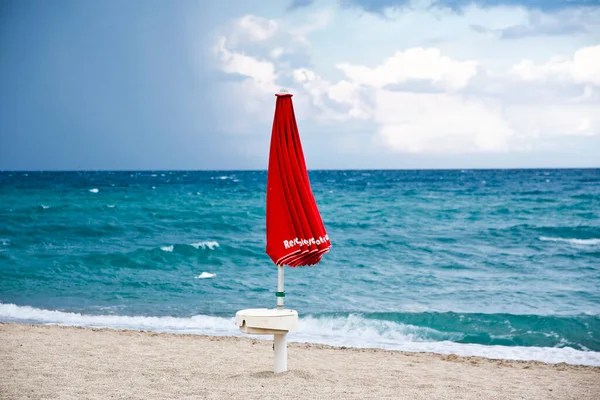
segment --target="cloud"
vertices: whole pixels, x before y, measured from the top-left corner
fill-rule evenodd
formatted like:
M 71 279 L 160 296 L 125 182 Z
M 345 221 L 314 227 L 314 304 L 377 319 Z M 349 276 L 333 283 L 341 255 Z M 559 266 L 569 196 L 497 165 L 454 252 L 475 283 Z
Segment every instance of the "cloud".
M 456 61 L 442 55 L 437 48 L 411 48 L 404 51 L 399 51 L 374 68 L 346 63 L 341 63 L 336 66 L 352 81 L 358 84 L 381 88 L 388 85 L 404 83 L 413 80 L 420 80 L 429 81 L 434 85 L 450 90 L 458 90 L 464 88 L 472 77 L 477 74 L 478 62 L 473 60 L 463 61 Z
M 273 63 L 266 61 L 259 60 L 253 57 L 240 53 L 229 51 L 226 46 L 226 39 L 221 38 L 217 45 L 217 51 L 220 56 L 220 63 L 222 71 L 226 73 L 242 75 L 251 79 L 258 84 L 269 86 L 273 85 L 276 78 L 277 77 Z
M 226 47 L 230 50 L 259 55 L 260 57 L 269 59 L 276 64 L 298 64 L 310 58 L 312 49 L 308 36 L 328 26 L 331 19 L 331 13 L 328 9 L 308 14 L 305 20 L 300 23 L 291 24 L 279 19 L 271 19 L 253 15 L 246 15 L 232 21 L 222 29 L 219 35 L 219 40 L 226 40 Z
M 307 106 L 312 108 L 311 113 L 316 119 L 324 120 L 345 121 L 356 119 L 369 119 L 372 114 L 372 111 L 369 106 L 364 92 L 358 83 L 342 80 L 334 84 L 316 75 L 314 71 L 304 68 L 293 70 L 293 75 L 296 83 L 300 84 L 300 88 L 311 98 L 311 104 Z
M 599 64 L 600 46 L 584 48 L 576 51 L 570 59 L 553 59 L 543 64 L 536 64 L 529 60 L 524 60 L 516 64 L 504 75 L 493 77 L 481 72 L 483 66 L 477 60 L 454 60 L 435 48 L 411 48 L 397 51 L 378 65 L 371 67 L 344 62 L 335 65 L 345 76 L 336 82 L 326 79 L 310 68 L 276 69 L 273 63 L 229 51 L 222 45 L 223 72 L 240 74 L 248 78 L 241 86 L 245 93 L 257 92 L 261 97 L 276 92 L 282 76 L 291 75 L 293 80 L 290 86 L 300 97 L 310 99 L 299 104 L 313 120 L 346 122 L 370 121 L 381 145 L 398 152 L 442 154 L 493 153 L 532 149 L 546 136 L 593 136 L 599 133 L 596 92 L 588 88 L 577 97 L 569 99 L 556 95 L 545 102 L 536 102 L 536 87 L 525 88 L 518 82 L 535 83 L 553 80 L 596 85 L 600 85 Z M 493 79 L 500 80 L 504 90 L 486 94 L 486 85 L 498 84 Z M 253 102 L 261 106 L 246 111 L 262 114 L 269 103 Z M 425 82 L 436 90 L 425 90 L 421 87 L 408 85 L 412 82 Z M 519 90 L 527 90 L 527 96 L 518 95 Z
M 441 93 L 413 93 L 378 90 L 374 119 L 378 123 L 380 134 L 387 143 L 397 151 L 416 153 L 442 153 L 501 152 L 509 150 L 509 139 L 516 133 L 503 118 L 501 105 L 493 99 L 470 98 L 465 95 Z
M 580 104 L 565 102 L 556 102 L 552 104 L 528 104 L 510 107 L 506 114 L 508 118 L 519 132 L 521 141 L 530 147 L 544 142 L 544 138 L 560 137 L 566 138 L 598 136 L 600 132 L 600 103 Z
M 600 46 L 585 46 L 578 49 L 560 44 L 572 52 L 566 57 L 548 57 L 554 50 L 554 42 L 545 42 L 531 49 L 531 42 L 519 47 L 520 37 L 507 44 L 497 32 L 503 28 L 495 28 L 495 34 L 486 36 L 472 33 L 474 29 L 486 34 L 488 27 L 469 28 L 468 22 L 481 18 L 489 23 L 494 21 L 495 12 L 474 8 L 464 15 L 451 14 L 441 19 L 434 32 L 414 30 L 432 17 L 426 12 L 414 12 L 394 25 L 381 22 L 380 18 L 341 8 L 332 19 L 331 10 L 314 13 L 304 23 L 276 20 L 263 20 L 255 16 L 246 16 L 242 24 L 238 19 L 223 35 L 226 39 L 221 50 L 222 70 L 229 75 L 242 75 L 245 80 L 230 83 L 229 92 L 242 93 L 253 105 L 243 106 L 244 115 L 239 121 L 267 121 L 273 115 L 264 111 L 273 107 L 273 93 L 286 86 L 295 94 L 296 115 L 314 129 L 326 125 L 331 146 L 357 152 L 430 155 L 514 154 L 519 152 L 560 151 L 571 142 L 600 135 L 600 69 Z M 500 13 L 504 26 L 514 26 L 515 20 L 524 18 L 533 26 L 553 27 L 547 16 L 522 10 Z M 447 39 L 425 45 L 399 45 L 391 50 L 387 39 L 381 49 L 373 38 L 405 38 L 408 30 L 417 44 L 432 34 Z M 230 42 L 228 38 L 243 37 L 246 29 L 252 31 L 244 41 Z M 349 37 L 353 38 L 348 47 L 339 46 L 339 41 Z
M 268 104 L 266 99 L 268 95 L 277 92 L 278 88 L 276 82 L 278 75 L 275 71 L 275 66 L 272 62 L 253 57 L 240 52 L 231 51 L 227 47 L 227 40 L 221 37 L 215 47 L 215 52 L 218 57 L 220 69 L 225 73 L 235 76 L 237 80 L 227 82 L 217 96 L 217 100 L 227 104 L 233 98 L 245 99 L 236 103 L 236 108 L 230 114 L 230 118 L 221 120 L 221 129 L 235 133 L 252 132 L 253 128 L 251 121 L 244 117 L 248 115 L 261 115 L 260 111 L 264 109 Z
M 272 108 L 273 94 L 278 92 L 282 87 L 288 87 L 295 82 L 292 65 L 304 63 L 310 56 L 311 48 L 307 35 L 324 28 L 329 21 L 330 15 L 326 10 L 311 14 L 307 22 L 290 26 L 282 21 L 253 15 L 245 15 L 230 22 L 221 32 L 213 49 L 218 61 L 219 70 L 232 78 L 225 84 L 219 95 L 225 103 L 233 96 L 243 99 L 235 109 L 230 111 L 230 117 L 220 121 L 222 130 L 240 133 L 252 134 L 255 130 L 252 124 L 246 121 L 265 123 L 273 117 L 263 111 Z
M 248 39 L 254 41 L 263 41 L 273 37 L 279 28 L 277 21 L 258 17 L 252 15 L 248 15 L 241 18 L 236 22 L 239 29 L 239 33 L 244 35 Z
M 479 33 L 486 33 L 495 35 L 501 39 L 517 39 L 536 36 L 562 36 L 588 32 L 589 28 L 597 24 L 600 20 L 600 12 L 591 13 L 586 10 L 578 9 L 571 9 L 567 10 L 563 10 L 553 13 L 544 13 L 537 10 L 532 10 L 528 11 L 526 19 L 523 23 L 512 25 L 502 28 L 489 28 L 476 24 L 470 25 L 471 29 Z
M 290 57 L 296 57 L 296 61 L 302 58 L 306 58 L 310 51 L 310 44 L 302 33 L 291 32 L 285 28 L 281 21 L 252 15 L 246 15 L 233 21 L 224 28 L 219 36 L 219 40 L 225 40 L 227 44 L 227 48 L 233 51 L 242 50 L 246 52 L 264 55 L 269 58 L 276 59 L 280 62 L 290 61 Z
M 511 72 L 522 80 L 542 83 L 551 81 L 593 85 L 600 86 L 600 45 L 581 48 L 574 53 L 572 57 L 555 57 L 542 64 L 537 64 L 531 60 L 523 60 L 511 68 Z
M 411 0 L 342 0 L 341 4 L 346 7 L 358 7 L 365 10 L 365 11 L 374 13 L 381 14 L 387 9 L 392 9 L 408 7 L 411 5 Z
M 598 3 L 594 0 L 486 0 L 344 0 L 343 4 L 348 7 L 359 7 L 368 12 L 384 14 L 386 10 L 395 9 L 412 8 L 443 9 L 458 13 L 463 12 L 466 8 L 474 6 L 482 8 L 505 7 L 518 7 L 528 9 L 538 10 L 546 12 L 553 12 L 567 9 L 582 8 L 594 8 L 599 7 Z
M 306 7 L 312 5 L 314 2 L 314 0 L 292 0 L 292 1 L 289 7 L 290 10 L 294 10 L 300 8 Z

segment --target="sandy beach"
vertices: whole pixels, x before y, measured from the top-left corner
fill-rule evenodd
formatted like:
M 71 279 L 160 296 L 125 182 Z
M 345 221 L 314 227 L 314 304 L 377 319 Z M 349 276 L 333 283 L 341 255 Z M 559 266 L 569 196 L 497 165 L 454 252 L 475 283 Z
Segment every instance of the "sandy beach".
M 7 399 L 269 399 L 273 398 L 300 399 L 344 399 L 385 398 L 410 399 L 600 399 L 600 368 L 561 364 L 552 365 L 535 362 L 504 361 L 423 353 L 409 353 L 371 349 L 334 348 L 329 346 L 291 343 L 289 347 L 289 371 L 276 376 L 272 374 L 272 342 L 234 337 L 214 337 L 86 328 L 16 324 L 0 324 L 0 399 Z

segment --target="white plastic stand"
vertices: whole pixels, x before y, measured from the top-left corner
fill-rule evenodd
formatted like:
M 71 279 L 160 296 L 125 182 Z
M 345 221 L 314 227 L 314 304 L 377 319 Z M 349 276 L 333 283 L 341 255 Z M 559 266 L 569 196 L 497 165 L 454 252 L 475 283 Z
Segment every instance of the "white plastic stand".
M 296 330 L 298 323 L 298 315 L 296 311 L 284 309 L 284 296 L 277 295 L 277 309 L 247 309 L 236 312 L 236 322 L 241 332 L 249 334 L 262 335 L 274 335 L 274 373 L 279 373 L 287 371 L 287 334 Z M 282 295 L 284 291 L 284 266 L 278 267 L 278 285 L 277 292 Z
M 274 335 L 274 373 L 279 373 L 287 371 L 287 331 L 286 333 Z

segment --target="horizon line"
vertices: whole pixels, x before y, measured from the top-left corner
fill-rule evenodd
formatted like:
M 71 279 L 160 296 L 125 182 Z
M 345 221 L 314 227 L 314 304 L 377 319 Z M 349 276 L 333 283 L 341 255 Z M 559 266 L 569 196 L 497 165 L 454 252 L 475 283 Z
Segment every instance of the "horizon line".
M 515 170 L 589 170 L 600 169 L 600 165 L 593 167 L 502 167 L 498 168 L 488 167 L 479 167 L 471 168 L 467 167 L 445 168 L 349 168 L 345 169 L 337 168 L 309 168 L 306 170 L 317 172 L 332 171 L 336 171 L 340 172 L 345 171 L 457 171 L 470 170 L 483 171 L 504 170 L 508 171 Z M 268 172 L 268 169 L 12 169 L 0 169 L 0 173 L 39 172 L 73 172 L 77 173 L 90 172 Z

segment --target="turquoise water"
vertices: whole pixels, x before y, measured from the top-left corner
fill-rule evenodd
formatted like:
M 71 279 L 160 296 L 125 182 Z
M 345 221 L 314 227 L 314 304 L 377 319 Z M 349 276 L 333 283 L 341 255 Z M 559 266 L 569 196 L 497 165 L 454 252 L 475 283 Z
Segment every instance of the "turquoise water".
M 460 170 L 454 171 L 310 171 L 311 184 L 333 247 L 318 266 L 286 270 L 286 305 L 299 311 L 301 328 L 289 339 L 352 346 L 371 347 L 600 365 L 600 170 Z M 99 326 L 220 335 L 238 334 L 232 318 L 238 309 L 271 306 L 275 305 L 276 270 L 265 253 L 264 221 L 266 172 L 209 171 L 205 172 L 146 171 L 140 172 L 0 172 L 0 320 Z

